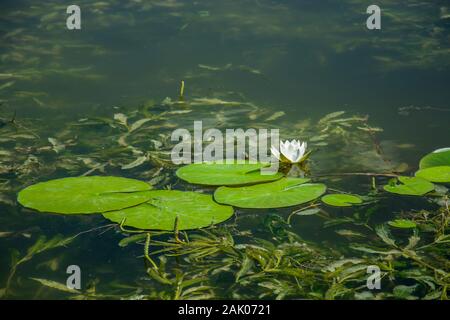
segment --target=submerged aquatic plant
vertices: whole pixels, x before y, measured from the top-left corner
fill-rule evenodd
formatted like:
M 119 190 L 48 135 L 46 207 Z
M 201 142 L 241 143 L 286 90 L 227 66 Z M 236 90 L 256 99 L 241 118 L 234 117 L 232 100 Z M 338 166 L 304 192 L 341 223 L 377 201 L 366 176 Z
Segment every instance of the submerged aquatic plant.
M 18 267 L 24 263 L 30 260 L 36 255 L 47 251 L 56 248 L 68 245 L 76 237 L 69 237 L 65 238 L 61 235 L 57 235 L 50 239 L 47 239 L 45 235 L 41 235 L 33 245 L 29 247 L 25 255 L 21 256 L 17 250 L 13 250 L 11 256 L 11 262 L 10 271 L 4 289 L 0 289 L 0 298 L 7 297 L 10 293 L 13 279 L 16 274 Z
M 292 135 L 310 136 L 309 145 L 319 149 L 338 144 L 344 147 L 336 152 L 317 152 L 311 162 L 312 170 L 308 179 L 287 178 L 281 173 L 271 176 L 259 175 L 264 164 L 195 164 L 176 168 L 168 159 L 170 132 L 174 126 L 180 126 L 192 110 L 189 101 L 185 101 L 181 110 L 179 104 L 166 101 L 161 112 L 156 105 L 145 106 L 136 111 L 119 110 L 112 118 L 102 117 L 79 120 L 60 132 L 51 132 L 51 139 L 41 139 L 22 128 L 11 130 L 10 126 L 3 127 L 2 141 L 9 146 L 0 148 L 0 189 L 5 192 L 0 201 L 12 199 L 17 190 L 34 182 L 45 181 L 56 174 L 75 177 L 35 184 L 23 190 L 18 200 L 28 208 L 59 213 L 94 213 L 88 219 L 103 216 L 115 222 L 116 230 L 127 236 L 120 241 L 119 246 L 143 245 L 148 277 L 144 282 L 128 283 L 118 292 L 112 283 L 110 289 L 64 292 L 74 299 L 127 298 L 131 299 L 286 298 L 332 299 L 349 298 L 446 298 L 448 264 L 445 260 L 449 217 L 447 189 L 442 185 L 393 173 L 381 158 L 380 144 L 373 142 L 373 132 L 359 129 L 367 124 L 367 118 L 356 116 L 343 117 L 344 111 L 330 113 L 314 124 L 303 123 Z M 249 109 L 237 111 L 222 104 L 214 115 L 217 120 L 237 124 L 244 113 L 252 120 L 275 118 L 266 111 L 249 104 Z M 415 196 L 431 206 L 424 211 L 395 211 L 381 206 L 391 193 Z M 380 263 L 386 288 L 380 293 L 367 293 L 364 288 L 367 265 Z M 371 177 L 368 194 L 358 189 L 359 197 L 339 189 L 341 180 L 359 177 Z M 306 142 L 284 142 L 280 155 L 292 151 L 291 160 L 307 159 Z M 321 175 L 321 170 L 336 170 L 337 161 L 344 168 L 370 168 L 377 173 Z M 326 234 L 336 240 L 307 241 L 299 236 L 311 228 L 310 219 L 319 222 L 314 234 Z M 39 275 L 32 277 L 31 283 L 61 291 L 63 285 Z M 438 153 L 427 158 L 427 165 L 447 166 L 443 154 Z M 390 228 L 396 247 L 388 247 L 386 233 L 377 231 L 380 225 Z M 365 151 L 349 158 L 347 151 L 355 146 Z M 252 218 L 251 230 L 242 230 L 240 222 Z M 114 177 L 119 171 L 136 180 Z M 246 210 L 261 207 L 274 209 L 267 211 Z M 397 178 L 385 186 L 387 176 Z M 383 165 L 371 168 L 374 159 Z M 322 197 L 326 190 L 324 182 L 332 193 Z M 218 202 L 238 207 L 233 215 L 233 209 Z M 49 135 L 40 127 L 38 135 Z M 95 173 L 104 177 L 85 177 Z M 73 216 L 63 222 L 78 220 Z M 15 233 L 1 233 L 6 238 Z M 10 281 L 9 287 L 20 284 Z M 413 288 L 401 286 L 412 283 Z M 179 192 L 172 188 L 188 189 Z M 257 126 L 268 126 L 266 121 Z M 113 199 L 105 205 L 104 199 Z M 413 236 L 403 233 L 413 231 Z M 152 135 L 156 128 L 159 135 Z
M 181 37 L 209 31 L 238 44 L 251 36 L 260 41 L 244 55 L 253 66 L 240 65 L 237 60 L 220 67 L 200 65 L 182 76 L 177 64 L 176 77 L 193 80 L 186 96 L 183 81 L 177 99 L 146 103 L 136 108 L 114 106 L 114 115 L 105 114 L 104 105 L 94 111 L 95 116 L 68 123 L 66 115 L 48 121 L 11 118 L 2 111 L 0 118 L 0 253 L 6 247 L 22 247 L 17 235 L 30 234 L 18 231 L 25 226 L 44 226 L 28 250 L 24 247 L 12 255 L 11 274 L 0 286 L 0 295 L 22 299 L 25 291 L 35 291 L 36 298 L 47 298 L 48 288 L 69 294 L 72 299 L 203 299 L 216 298 L 401 299 L 446 299 L 449 285 L 449 193 L 449 150 L 437 150 L 422 160 L 416 179 L 404 163 L 374 136 L 383 129 L 372 127 L 365 115 L 349 115 L 344 111 L 333 112 L 316 121 L 310 118 L 296 122 L 287 112 L 264 108 L 242 98 L 246 92 L 216 92 L 222 73 L 237 75 L 242 80 L 269 81 L 280 58 L 290 62 L 291 42 L 314 40 L 311 56 L 320 60 L 321 70 L 335 62 L 330 52 L 351 54 L 349 61 L 359 52 L 373 52 L 372 63 L 378 73 L 390 68 L 444 68 L 449 66 L 448 53 L 448 8 L 420 0 L 411 0 L 409 6 L 391 3 L 384 13 L 392 31 L 380 42 L 360 31 L 361 1 L 344 1 L 345 14 L 331 14 L 324 33 L 316 23 L 298 25 L 298 21 L 314 21 L 320 10 L 298 10 L 287 1 L 218 2 L 214 11 L 209 2 L 199 1 L 194 8 L 182 1 L 124 1 L 92 2 L 81 0 L 81 5 L 93 5 L 95 13 L 91 27 L 97 31 L 109 33 L 111 27 L 136 25 L 146 30 L 155 25 L 170 25 L 170 33 Z M 1 101 L 18 109 L 34 106 L 40 110 L 83 105 L 83 95 L 64 101 L 59 91 L 60 86 L 48 86 L 54 82 L 80 80 L 88 86 L 99 85 L 98 78 L 111 79 L 101 62 L 118 54 L 107 42 L 61 37 L 59 1 L 53 0 L 29 8 L 11 7 L 1 37 Z M 249 122 L 260 128 L 279 127 L 288 140 L 277 150 L 279 160 L 302 163 L 307 153 L 306 143 L 294 142 L 297 137 L 308 137 L 308 146 L 315 150 L 310 177 L 318 189 L 299 184 L 294 189 L 282 188 L 284 180 L 281 174 L 269 179 L 231 165 L 229 173 L 217 167 L 181 167 L 177 175 L 169 157 L 171 131 L 200 118 L 219 128 L 241 127 Z M 65 284 L 46 279 L 34 256 L 45 257 L 47 250 L 67 245 L 69 240 L 47 234 L 48 230 L 66 227 L 97 223 L 103 210 L 112 210 L 117 232 L 111 236 L 130 251 L 109 249 L 108 258 L 115 254 L 128 275 L 138 275 L 133 279 L 114 270 L 113 282 L 95 269 L 105 286 L 88 285 L 80 292 L 67 290 Z M 93 176 L 125 176 L 137 179 L 145 194 L 150 186 L 171 198 L 169 206 L 163 197 L 149 201 L 147 195 L 129 194 L 130 189 L 73 187 L 64 193 L 65 184 L 55 183 L 53 195 L 45 185 L 31 187 L 18 199 L 28 208 L 54 212 L 84 213 L 94 211 L 93 215 L 57 217 L 43 214 L 27 214 L 30 210 L 16 206 L 16 193 L 28 186 L 57 177 Z M 133 242 L 144 247 L 146 261 L 157 261 L 157 268 L 147 266 L 148 277 L 142 277 L 140 259 L 134 271 L 126 257 L 134 257 Z M 228 206 L 218 218 L 211 184 L 222 188 L 217 197 L 251 209 L 237 209 L 234 220 L 221 221 L 234 214 Z M 382 291 L 366 290 L 367 266 L 376 264 L 382 271 Z M 105 237 L 86 240 L 78 257 L 75 247 L 68 247 L 69 257 L 85 261 L 88 251 L 98 250 Z M 167 34 L 155 32 L 146 39 L 152 43 L 161 43 L 162 52 L 169 52 L 174 41 L 158 41 Z M 157 81 L 173 81 L 173 68 L 163 68 L 157 75 Z M 267 43 L 267 37 L 281 39 L 280 44 L 265 50 L 258 50 L 259 43 Z M 326 184 L 331 193 L 316 201 L 325 187 L 317 187 L 318 181 Z M 207 96 L 197 96 L 206 89 L 196 86 L 206 82 L 212 84 Z M 201 213 L 201 209 L 214 208 L 200 222 L 194 212 Z M 187 227 L 194 229 L 182 234 L 182 239 L 170 232 Z M 271 210 L 251 210 L 259 205 L 272 206 Z M 182 197 L 166 189 L 183 188 Z M 405 107 L 400 112 L 419 111 L 419 107 Z M 132 211 L 139 211 L 133 218 L 121 219 Z M 32 262 L 33 276 L 23 266 Z M 163 213 L 167 220 L 162 224 L 156 213 Z M 82 59 L 71 60 L 74 49 Z M 136 29 L 119 28 L 127 35 Z M 210 221 L 225 222 L 219 226 L 210 226 Z M 95 104 L 87 94 L 86 106 Z M 143 229 L 125 230 L 122 226 L 132 226 Z M 449 111 L 425 106 L 424 110 Z M 147 231 L 164 227 L 167 232 Z M 318 33 L 325 36 L 316 43 Z M 296 206 L 278 208 L 285 203 Z M 362 194 L 356 198 L 347 192 Z M 28 284 L 40 290 L 29 290 Z M 338 175 L 319 176 L 330 172 Z

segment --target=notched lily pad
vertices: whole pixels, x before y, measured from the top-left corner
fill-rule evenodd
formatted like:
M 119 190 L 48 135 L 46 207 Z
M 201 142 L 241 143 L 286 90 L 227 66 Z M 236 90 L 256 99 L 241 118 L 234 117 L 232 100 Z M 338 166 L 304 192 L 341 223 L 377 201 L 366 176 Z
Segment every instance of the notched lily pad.
M 326 186 L 322 184 L 307 183 L 310 179 L 300 178 L 284 178 L 273 182 L 243 187 L 219 187 L 214 194 L 215 200 L 220 203 L 227 204 L 242 208 L 272 208 L 287 207 L 297 205 L 311 201 L 321 196 L 326 190 Z
M 362 199 L 355 195 L 343 194 L 330 194 L 323 196 L 321 199 L 324 203 L 332 206 L 343 207 L 349 207 L 355 204 L 360 204 L 363 202 Z
M 385 191 L 392 193 L 403 195 L 409 195 L 420 196 L 424 195 L 429 192 L 433 191 L 435 187 L 432 183 L 426 180 L 419 177 L 411 177 L 399 176 L 397 181 L 393 181 L 389 184 L 383 187 Z
M 267 164 L 258 163 L 252 164 L 241 162 L 228 164 L 214 163 L 208 163 L 192 164 L 179 168 L 176 173 L 179 178 L 190 183 L 215 186 L 232 185 L 240 185 L 264 182 L 273 181 L 281 178 L 283 174 L 279 173 L 268 175 L 261 174 L 261 169 L 270 166 Z
M 121 210 L 103 213 L 104 217 L 116 223 L 121 223 L 124 219 L 124 226 L 150 230 L 174 230 L 175 222 L 178 216 L 178 230 L 196 229 L 220 223 L 230 218 L 233 214 L 233 208 L 229 206 L 221 205 L 215 202 L 210 195 L 193 192 L 187 192 L 171 190 L 157 190 L 148 192 L 150 196 L 150 200 L 137 206 L 128 208 Z
M 431 182 L 440 183 L 450 183 L 450 166 L 438 166 L 434 167 L 429 167 L 431 168 L 422 169 L 416 172 L 416 177 L 419 177 L 427 180 Z
M 150 199 L 148 192 L 152 187 L 143 181 L 119 177 L 105 176 L 90 176 L 88 177 L 74 177 L 52 180 L 35 184 L 26 188 L 19 193 L 18 198 L 18 202 L 24 206 L 42 212 L 46 212 L 68 214 L 80 214 L 101 213 L 106 211 L 117 210 L 140 204 Z
M 428 154 L 421 159 L 419 165 L 420 169 L 424 169 L 432 167 L 441 166 L 450 166 L 450 148 L 443 148 L 436 150 L 429 154 Z

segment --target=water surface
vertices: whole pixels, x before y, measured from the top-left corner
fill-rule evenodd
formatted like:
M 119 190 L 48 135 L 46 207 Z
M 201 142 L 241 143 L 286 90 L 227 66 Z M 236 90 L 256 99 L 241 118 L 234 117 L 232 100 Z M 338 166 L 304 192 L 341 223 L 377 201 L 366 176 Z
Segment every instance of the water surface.
M 5 123 L 15 115 L 19 128 L 7 125 L 0 130 L 0 207 L 0 288 L 5 287 L 15 251 L 22 257 L 39 236 L 54 237 L 57 233 L 67 237 L 110 223 L 100 216 L 63 216 L 37 213 L 21 207 L 15 200 L 19 190 L 33 183 L 61 177 L 93 174 L 127 176 L 153 182 L 155 188 L 212 191 L 180 182 L 174 175 L 174 168 L 153 160 L 128 171 L 120 167 L 136 159 L 134 152 L 115 150 L 121 147 L 117 140 L 123 132 L 117 122 L 103 126 L 83 126 L 83 119 L 101 117 L 113 122 L 114 114 L 123 113 L 133 122 L 141 118 L 155 116 L 165 111 L 192 110 L 185 114 L 174 113 L 148 124 L 130 140 L 141 152 L 158 151 L 161 158 L 173 146 L 167 139 L 175 128 L 192 128 L 193 120 L 203 120 L 207 127 L 230 128 L 268 127 L 281 129 L 282 138 L 311 139 L 325 129 L 316 123 L 329 112 L 344 110 L 346 117 L 368 118 L 339 129 L 315 147 L 311 166 L 317 180 L 326 181 L 328 187 L 364 195 L 371 191 L 371 180 L 368 176 L 318 177 L 330 173 L 367 172 L 413 174 L 422 156 L 438 148 L 448 147 L 450 112 L 450 8 L 447 1 L 424 2 L 413 0 L 401 4 L 391 1 L 378 1 L 382 11 L 382 30 L 368 30 L 365 25 L 367 4 L 363 1 L 271 1 L 267 0 L 213 1 L 78 1 L 82 14 L 82 29 L 71 31 L 66 28 L 66 6 L 57 1 L 2 1 L 0 21 L 0 119 Z M 69 245 L 41 253 L 20 265 L 11 281 L 7 297 L 23 299 L 38 298 L 69 298 L 72 294 L 44 287 L 30 278 L 50 279 L 64 284 L 66 277 L 65 268 L 71 264 L 80 265 L 83 273 L 83 290 L 99 298 L 173 298 L 172 286 L 167 287 L 147 275 L 142 243 L 119 247 L 118 242 L 126 236 L 114 226 L 81 234 Z M 287 219 L 293 208 L 270 210 L 236 210 L 235 218 L 225 223 L 221 232 L 233 234 L 236 243 L 247 243 L 255 237 L 281 245 L 293 242 L 292 232 L 324 254 L 319 267 L 310 256 L 304 264 L 314 271 L 341 258 L 363 258 L 362 253 L 351 250 L 352 237 L 338 235 L 333 228 L 324 228 L 324 219 L 316 216 L 295 217 L 290 226 L 279 219 Z M 207 268 L 217 263 L 227 267 L 226 255 L 205 262 L 196 272 L 205 276 L 206 298 L 359 298 L 363 289 L 334 295 L 326 281 L 316 285 L 289 276 L 269 277 L 234 286 L 240 263 L 218 275 Z M 422 210 L 438 210 L 437 206 L 422 198 L 401 198 L 384 195 L 375 207 L 371 228 L 408 212 L 418 213 Z M 412 295 L 422 298 L 432 290 L 417 278 L 397 275 L 382 290 L 388 299 L 395 285 L 421 285 Z M 189 264 L 167 255 L 169 275 L 178 269 L 189 278 Z M 331 218 L 352 217 L 359 209 L 328 209 Z M 430 255 L 448 269 L 448 250 L 439 249 Z M 421 267 L 406 259 L 397 272 L 422 272 Z M 368 244 L 374 239 L 368 229 L 356 229 L 367 237 L 357 241 Z M 181 80 L 185 82 L 184 104 L 177 104 Z M 372 135 L 356 127 L 365 125 L 378 129 Z M 64 147 L 59 149 L 48 138 L 56 139 Z M 363 275 L 358 274 L 357 285 L 364 285 Z M 161 178 L 154 180 L 160 167 L 164 167 Z M 389 181 L 381 176 L 377 181 L 380 186 Z M 200 99 L 217 102 L 196 105 Z M 409 234 L 400 232 L 399 236 L 406 242 Z M 239 104 L 217 103 L 218 99 Z

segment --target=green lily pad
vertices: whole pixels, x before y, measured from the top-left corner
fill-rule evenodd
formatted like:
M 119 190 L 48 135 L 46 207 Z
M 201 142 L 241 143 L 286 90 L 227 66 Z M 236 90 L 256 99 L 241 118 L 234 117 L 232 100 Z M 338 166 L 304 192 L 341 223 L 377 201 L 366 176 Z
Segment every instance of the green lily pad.
M 432 167 L 420 170 L 415 173 L 416 177 L 420 177 L 429 181 L 439 183 L 449 183 L 450 181 L 450 166 L 435 166 L 437 167 Z
M 409 228 L 414 228 L 417 226 L 415 222 L 411 220 L 403 219 L 398 219 L 390 221 L 389 220 L 388 224 L 393 227 L 400 228 L 408 229 Z
M 198 164 L 192 164 L 179 168 L 176 173 L 179 178 L 193 184 L 212 185 L 216 186 L 229 185 L 240 185 L 264 182 L 273 181 L 281 178 L 283 174 L 279 173 L 271 175 L 265 175 L 261 174 L 261 168 L 267 167 L 270 165 L 259 163 L 254 164 L 244 163 L 225 164 L 213 163 L 202 163 Z
M 322 197 L 321 200 L 325 203 L 332 206 L 343 207 L 349 207 L 353 205 L 354 204 L 360 204 L 363 202 L 362 199 L 357 196 L 353 195 L 345 194 L 329 194 Z
M 121 209 L 140 204 L 149 200 L 148 190 L 152 189 L 150 185 L 142 181 L 126 178 L 105 176 L 90 176 L 88 177 L 75 177 L 52 180 L 36 184 L 28 187 L 21 191 L 18 196 L 18 202 L 24 206 L 30 208 L 43 212 L 59 213 L 66 214 L 80 214 L 99 213 L 107 211 Z
M 385 191 L 392 193 L 403 195 L 410 195 L 421 196 L 425 194 L 434 190 L 434 185 L 428 181 L 419 177 L 409 177 L 399 176 L 397 182 L 401 183 L 391 183 L 383 187 Z
M 310 179 L 298 178 L 284 178 L 273 182 L 242 187 L 221 187 L 216 190 L 214 194 L 215 200 L 220 203 L 227 204 L 242 208 L 275 208 L 293 206 L 311 201 L 321 196 L 326 190 L 326 186 L 322 184 L 315 184 L 307 183 Z
M 121 223 L 125 217 L 124 225 L 140 229 L 157 230 L 174 230 L 175 222 L 178 216 L 178 230 L 196 229 L 220 223 L 230 218 L 233 214 L 233 207 L 221 205 L 213 201 L 212 196 L 195 192 L 187 192 L 171 190 L 157 190 L 149 192 L 151 198 L 149 201 L 139 205 L 121 210 L 103 213 L 104 217 L 116 223 Z
M 432 167 L 441 166 L 450 166 L 450 148 L 443 148 L 436 150 L 429 154 L 425 156 L 420 160 L 419 167 L 420 169 L 424 169 Z

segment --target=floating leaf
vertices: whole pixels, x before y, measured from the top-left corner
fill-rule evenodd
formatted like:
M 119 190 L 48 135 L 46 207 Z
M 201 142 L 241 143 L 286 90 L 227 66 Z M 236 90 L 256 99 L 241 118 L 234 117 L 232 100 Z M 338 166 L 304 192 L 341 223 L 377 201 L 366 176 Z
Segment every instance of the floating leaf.
M 419 177 L 427 180 L 431 182 L 442 183 L 449 183 L 450 181 L 450 166 L 435 166 L 437 167 L 432 167 L 424 169 L 422 169 L 416 172 L 416 177 Z
M 322 197 L 321 200 L 325 203 L 332 206 L 343 207 L 349 207 L 353 205 L 354 204 L 359 204 L 363 202 L 362 199 L 357 196 L 353 195 L 345 194 L 329 194 Z
M 283 174 L 279 173 L 265 175 L 261 174 L 261 169 L 270 165 L 266 164 L 258 163 L 255 164 L 243 163 L 238 162 L 229 164 L 209 163 L 192 164 L 182 167 L 176 171 L 176 175 L 181 179 L 193 184 L 214 185 L 239 185 L 262 182 L 273 181 L 281 178 Z
M 151 186 L 144 182 L 132 179 L 117 177 L 89 176 L 91 177 L 75 177 L 52 180 L 36 184 L 28 187 L 19 193 L 18 200 L 23 206 L 37 210 L 41 212 L 46 212 L 70 214 L 78 214 L 99 213 L 113 210 L 117 210 L 140 204 L 149 200 L 150 198 L 147 191 L 151 189 Z
M 326 186 L 322 184 L 314 184 L 306 183 L 310 179 L 298 178 L 284 178 L 273 182 L 243 187 L 219 187 L 214 194 L 215 200 L 221 203 L 227 204 L 243 208 L 273 208 L 293 206 L 311 201 L 321 196 L 326 190 Z
M 205 227 L 222 222 L 228 219 L 233 215 L 233 211 L 232 207 L 218 204 L 214 202 L 211 196 L 195 192 L 188 192 L 169 190 L 149 191 L 150 200 L 137 206 L 121 210 L 103 213 L 104 217 L 115 222 L 121 223 L 125 217 L 124 225 L 140 229 L 169 230 L 174 230 L 175 222 L 178 216 L 178 230 L 195 229 Z
M 450 148 L 443 148 L 436 150 L 429 154 L 425 156 L 420 160 L 419 167 L 420 169 L 424 169 L 432 167 L 441 166 L 450 166 Z
M 434 190 L 434 185 L 428 181 L 419 177 L 409 177 L 399 176 L 397 182 L 400 182 L 400 184 L 394 182 L 384 186 L 384 190 L 388 192 L 397 194 L 406 195 L 412 195 L 421 196 L 425 194 Z
M 414 221 L 405 219 L 398 219 L 390 221 L 389 220 L 388 224 L 393 227 L 400 228 L 406 228 L 404 229 L 414 228 L 416 227 L 416 223 Z

